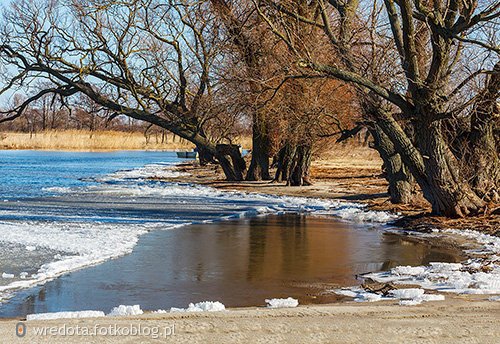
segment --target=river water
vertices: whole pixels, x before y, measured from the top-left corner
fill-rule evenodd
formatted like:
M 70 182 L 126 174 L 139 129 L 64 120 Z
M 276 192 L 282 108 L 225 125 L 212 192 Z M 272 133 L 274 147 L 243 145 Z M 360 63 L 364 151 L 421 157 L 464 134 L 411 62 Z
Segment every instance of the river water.
M 75 152 L 0 151 L 0 290 L 0 316 L 16 316 L 32 313 L 90 309 L 107 311 L 120 304 L 140 304 L 143 309 L 185 307 L 188 303 L 207 300 L 220 301 L 227 306 L 263 305 L 265 298 L 293 296 L 304 303 L 333 301 L 335 297 L 324 292 L 330 288 L 358 284 L 357 274 L 387 270 L 398 265 L 421 265 L 433 261 L 455 262 L 459 260 L 458 252 L 452 252 L 415 242 L 384 231 L 384 223 L 392 218 L 390 214 L 367 211 L 360 205 L 326 200 L 244 194 L 237 192 L 224 192 L 207 187 L 185 184 L 162 182 L 153 178 L 179 175 L 168 167 L 180 161 L 173 152 L 147 152 L 137 151 L 81 153 Z

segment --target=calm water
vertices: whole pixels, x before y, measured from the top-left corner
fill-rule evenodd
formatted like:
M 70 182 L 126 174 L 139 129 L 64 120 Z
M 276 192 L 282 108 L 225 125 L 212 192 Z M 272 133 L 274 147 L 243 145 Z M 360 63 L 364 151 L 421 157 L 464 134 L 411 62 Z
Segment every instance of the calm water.
M 368 212 L 354 204 L 224 192 L 201 186 L 153 181 L 148 178 L 174 175 L 166 167 L 178 161 L 173 152 L 72 153 L 9 151 L 0 153 L 2 164 L 0 178 L 2 197 L 5 201 L 0 203 L 0 272 L 15 275 L 0 277 L 0 317 L 17 316 L 29 313 L 91 309 L 107 311 L 120 304 L 139 304 L 146 310 L 186 306 L 190 302 L 218 300 L 229 306 L 264 305 L 264 298 L 293 296 L 304 303 L 333 301 L 335 297 L 324 292 L 329 288 L 357 284 L 356 274 L 389 269 L 398 265 L 419 265 L 434 261 L 458 261 L 458 252 L 451 252 L 408 241 L 399 236 L 384 234 L 379 223 L 337 221 L 334 215 L 358 219 L 377 218 L 378 214 Z
M 93 179 L 120 170 L 129 170 L 153 163 L 170 164 L 180 161 L 173 152 L 139 151 L 100 152 L 65 152 L 20 150 L 16 151 L 8 150 L 0 151 L 0 194 L 4 200 L 16 200 L 21 198 L 45 196 L 53 194 L 48 187 L 81 187 L 92 184 Z

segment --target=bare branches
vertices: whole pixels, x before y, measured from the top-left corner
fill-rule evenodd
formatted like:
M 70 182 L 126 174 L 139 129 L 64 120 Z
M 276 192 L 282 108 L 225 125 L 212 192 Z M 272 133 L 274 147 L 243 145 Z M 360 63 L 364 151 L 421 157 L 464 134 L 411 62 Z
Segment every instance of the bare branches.
M 63 87 L 45 89 L 41 91 L 37 94 L 27 99 L 19 105 L 11 110 L 5 111 L 1 111 L 0 114 L 4 115 L 4 117 L 0 119 L 0 123 L 14 120 L 19 117 L 23 115 L 24 111 L 28 108 L 28 106 L 37 100 L 48 94 L 55 94 L 59 95 L 63 97 L 67 97 L 75 94 L 78 90 L 70 87 L 62 86 Z

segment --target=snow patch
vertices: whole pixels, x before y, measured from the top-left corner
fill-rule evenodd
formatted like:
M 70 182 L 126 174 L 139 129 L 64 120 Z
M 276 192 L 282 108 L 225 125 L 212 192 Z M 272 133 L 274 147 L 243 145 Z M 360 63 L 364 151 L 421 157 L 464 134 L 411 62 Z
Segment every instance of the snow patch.
M 94 311 L 86 310 L 88 311 L 62 312 L 44 313 L 32 314 L 28 314 L 26 318 L 28 320 L 26 321 L 39 320 L 63 319 L 70 318 L 84 318 L 103 317 L 106 315 L 101 311 Z
M 298 300 L 291 297 L 287 297 L 289 298 L 279 298 L 267 299 L 264 301 L 268 304 L 267 307 L 270 308 L 293 308 L 298 306 L 299 304 Z
M 143 314 L 143 310 L 140 307 L 140 305 L 119 305 L 118 307 L 114 307 L 108 315 L 109 316 L 123 316 L 138 315 Z
M 14 274 L 10 274 L 10 273 L 3 272 L 2 274 L 2 278 L 7 279 L 12 279 L 16 276 Z

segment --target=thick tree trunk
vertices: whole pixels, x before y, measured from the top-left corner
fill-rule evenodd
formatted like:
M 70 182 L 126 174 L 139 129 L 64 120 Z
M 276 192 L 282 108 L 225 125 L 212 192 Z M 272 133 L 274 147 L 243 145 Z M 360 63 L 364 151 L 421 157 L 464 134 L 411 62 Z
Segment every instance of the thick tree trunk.
M 205 147 L 201 145 L 196 145 L 196 148 L 198 153 L 198 157 L 200 164 L 200 165 L 204 166 L 210 163 L 216 162 L 215 161 L 215 157 L 213 153 L 208 149 Z
M 423 123 L 416 129 L 416 142 L 424 159 L 424 163 L 428 182 L 424 184 L 423 192 L 431 202 L 433 210 L 435 213 L 453 217 L 457 216 L 459 217 L 466 216 L 470 214 L 476 214 L 482 210 L 484 206 L 484 202 L 474 193 L 469 184 L 465 182 L 460 174 L 457 161 L 451 152 L 444 139 L 441 132 L 441 124 L 438 120 L 430 123 Z
M 397 152 L 399 152 L 404 163 L 409 169 L 422 190 L 424 196 L 432 205 L 433 213 L 450 217 L 461 217 L 476 214 L 484 209 L 484 203 L 464 180 L 460 175 L 457 162 L 443 138 L 439 121 L 417 123 L 415 136 L 417 149 L 397 122 L 388 114 L 383 115 L 379 114 L 377 123 L 391 140 Z
M 277 168 L 275 176 L 275 181 L 286 181 L 288 186 L 302 186 L 311 185 L 312 183 L 310 179 L 310 168 L 312 156 L 312 146 L 304 144 L 299 145 L 288 142 L 285 143 L 278 153 L 276 161 Z
M 500 197 L 500 146 L 497 146 L 497 138 L 495 137 L 500 129 L 500 107 L 497 102 L 500 86 L 500 62 L 493 68 L 496 73 L 491 76 L 484 91 L 474 106 L 471 121 L 471 128 L 468 138 L 469 149 L 467 149 L 464 160 L 468 162 L 472 186 L 478 195 L 488 200 L 495 201 L 499 201 Z
M 216 151 L 215 155 L 221 166 L 223 170 L 228 181 L 242 181 L 246 168 L 246 164 L 237 145 L 219 144 L 216 147 Z
M 411 203 L 415 194 L 415 180 L 402 160 L 401 157 L 396 151 L 392 142 L 382 130 L 379 126 L 375 126 L 375 128 L 370 130 L 370 132 L 374 139 L 374 144 L 373 148 L 378 151 L 379 154 L 383 161 L 385 170 L 385 176 L 389 184 L 388 191 L 390 198 L 392 204 L 407 204 Z
M 289 173 L 287 185 L 292 186 L 303 186 L 312 185 L 310 178 L 310 167 L 312 156 L 312 149 L 310 145 L 300 144 L 296 149 Z
M 255 114 L 253 120 L 252 144 L 251 161 L 250 166 L 247 173 L 246 180 L 250 181 L 263 180 L 270 180 L 269 165 L 270 140 L 267 120 L 263 115 Z
M 285 143 L 278 152 L 276 158 L 276 165 L 277 167 L 274 181 L 288 181 L 288 178 L 291 164 L 296 151 L 296 147 L 288 142 Z

